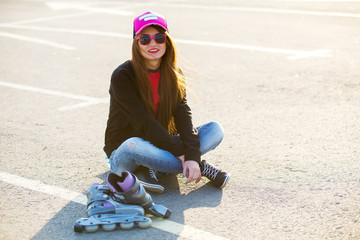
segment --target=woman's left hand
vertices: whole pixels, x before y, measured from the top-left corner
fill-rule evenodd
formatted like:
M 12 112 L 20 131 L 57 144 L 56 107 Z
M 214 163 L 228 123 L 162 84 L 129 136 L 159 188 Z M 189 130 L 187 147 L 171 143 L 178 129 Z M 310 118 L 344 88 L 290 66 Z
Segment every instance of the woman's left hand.
M 197 184 L 201 179 L 201 173 L 199 165 L 196 161 L 192 160 L 188 160 L 183 162 L 183 174 L 187 179 L 186 183 L 189 183 L 195 181 Z

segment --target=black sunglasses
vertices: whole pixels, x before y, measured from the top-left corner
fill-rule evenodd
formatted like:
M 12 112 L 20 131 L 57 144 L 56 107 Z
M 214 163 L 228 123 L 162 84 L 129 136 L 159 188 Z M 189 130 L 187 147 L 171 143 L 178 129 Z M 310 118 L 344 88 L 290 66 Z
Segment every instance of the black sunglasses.
M 147 45 L 152 41 L 150 40 L 154 39 L 156 43 L 161 44 L 165 43 L 166 39 L 166 34 L 156 34 L 154 35 L 142 35 L 137 37 L 137 38 L 140 42 L 141 45 Z

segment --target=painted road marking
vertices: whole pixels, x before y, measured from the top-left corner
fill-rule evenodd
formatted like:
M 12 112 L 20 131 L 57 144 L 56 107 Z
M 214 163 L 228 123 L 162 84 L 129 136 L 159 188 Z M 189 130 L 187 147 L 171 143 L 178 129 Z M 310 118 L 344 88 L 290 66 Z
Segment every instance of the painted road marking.
M 84 205 L 87 206 L 87 197 L 83 194 L 79 193 L 63 188 L 42 183 L 39 181 L 28 179 L 15 175 L 0 171 L 0 180 L 7 183 L 31 190 L 43 193 Z M 156 228 L 170 233 L 175 234 L 186 239 L 222 240 L 226 240 L 226 238 L 186 225 L 185 225 L 165 219 L 152 218 L 153 222 L 152 226 Z
M 74 192 L 67 189 L 62 188 L 54 186 L 50 186 L 42 183 L 39 181 L 28 179 L 18 176 L 4 172 L 0 171 L 0 180 L 7 183 L 11 184 L 31 190 L 39 192 L 58 197 L 60 196 L 61 198 L 84 205 L 88 204 L 87 203 L 87 199 L 85 195 Z
M 51 31 L 73 33 L 93 35 L 115 37 L 131 39 L 127 34 L 86 30 L 58 29 L 34 26 L 19 26 L 19 24 L 25 24 L 43 21 L 47 21 L 90 14 L 99 12 L 113 14 L 112 9 L 100 9 L 99 11 L 95 11 L 92 6 L 97 5 L 97 3 L 89 2 L 80 3 L 62 2 L 45 2 L 49 7 L 54 10 L 73 9 L 91 11 L 86 13 L 75 14 L 59 16 L 51 18 L 44 18 L 17 22 L 1 24 L 0 26 L 5 27 L 43 31 Z M 318 49 L 309 51 L 305 51 L 288 49 L 281 49 L 246 45 L 240 44 L 229 43 L 209 42 L 192 40 L 178 39 L 176 41 L 180 43 L 186 44 L 206 46 L 227 48 L 274 53 L 288 54 L 287 59 L 291 60 L 314 57 L 332 57 L 332 49 Z M 239 7 L 217 6 L 212 6 L 189 4 L 164 3 L 160 6 L 168 7 L 187 8 L 211 10 L 241 11 L 254 12 L 282 13 L 291 14 L 297 14 L 323 16 L 350 17 L 360 17 L 360 14 L 343 13 L 335 12 L 304 11 L 302 10 L 278 9 L 270 8 L 251 8 Z M 135 4 L 122 6 L 121 9 L 130 8 L 146 5 L 151 6 L 155 4 L 154 1 L 146 4 L 136 3 Z M 122 12 L 118 9 L 113 11 L 120 11 L 119 14 L 131 15 L 132 13 L 126 11 Z M 32 40 L 24 36 L 21 40 L 26 40 L 30 41 Z M 36 42 L 41 43 L 41 40 Z M 75 47 L 67 46 L 73 48 Z
M 48 31 L 52 32 L 69 33 L 77 34 L 92 35 L 97 36 L 114 37 L 128 39 L 132 39 L 132 35 L 128 34 L 124 34 L 112 32 L 105 32 L 93 30 L 74 29 L 60 28 L 54 28 L 38 26 L 29 26 L 9 25 L 4 25 L 1 27 L 5 27 L 19 29 L 33 30 L 36 31 Z
M 335 2 L 341 3 L 354 2 L 360 2 L 360 0 L 278 0 L 276 1 L 291 2 L 327 2 L 325 3 L 330 2 L 328 3 Z
M 24 36 L 22 35 L 15 34 L 4 32 L 0 32 L 0 36 L 6 37 L 18 40 L 26 41 L 36 43 L 53 47 L 58 48 L 64 50 L 73 50 L 77 49 L 75 47 L 50 41 L 37 38 Z
M 266 8 L 260 8 L 242 7 L 230 6 L 232 7 L 226 6 L 211 6 L 203 5 L 187 4 L 165 3 L 162 3 L 160 7 L 182 8 L 193 9 L 210 10 L 223 11 L 240 11 L 245 12 L 268 13 L 291 14 L 302 15 L 319 16 L 342 17 L 356 18 L 360 18 L 360 14 L 353 13 L 335 12 L 316 11 L 294 10 L 288 9 Z
M 94 14 L 98 12 L 94 11 L 88 11 L 86 12 L 78 13 L 62 15 L 57 16 L 49 17 L 34 19 L 25 20 L 13 22 L 5 23 L 0 24 L 0 27 L 4 25 L 8 26 L 12 25 L 16 25 L 33 23 L 50 21 L 62 19 L 72 18 L 84 16 Z M 147 6 L 152 6 L 156 4 L 154 3 L 128 3 L 128 5 L 120 6 L 122 7 L 117 8 L 117 12 L 124 9 L 140 7 Z M 60 10 L 61 9 L 61 4 L 66 4 L 64 3 L 59 2 L 56 6 L 56 2 L 53 2 L 49 3 L 44 3 L 46 4 L 51 8 L 54 10 Z M 62 5 L 62 6 L 66 6 L 67 5 Z
M 179 39 L 174 39 L 175 42 L 184 44 L 205 46 L 210 47 L 218 47 L 225 48 L 246 50 L 253 51 L 257 51 L 271 53 L 276 53 L 290 55 L 287 59 L 292 60 L 305 58 L 316 57 L 332 57 L 332 49 L 320 49 L 309 51 L 287 49 L 271 48 L 255 46 L 239 44 L 229 43 L 214 42 L 204 41 L 191 40 Z M 68 33 L 91 35 L 99 36 L 114 37 L 128 39 L 133 39 L 129 34 L 123 34 L 111 32 L 106 32 L 90 30 L 74 29 L 53 28 L 36 26 L 16 26 L 12 25 L 8 28 L 14 28 L 31 30 L 40 31 L 48 31 Z M 4 27 L 8 27 L 5 24 Z
M 58 16 L 42 18 L 28 20 L 24 20 L 15 22 L 4 23 L 0 24 L 0 27 L 4 25 L 8 26 L 15 25 L 25 24 L 41 22 L 48 21 L 63 19 L 76 17 L 93 14 L 94 13 L 85 12 L 87 13 L 82 13 L 70 14 Z
M 23 90 L 33 92 L 49 95 L 54 96 L 67 98 L 79 100 L 84 101 L 84 102 L 68 106 L 64 106 L 57 109 L 60 111 L 67 111 L 72 110 L 76 108 L 85 107 L 96 104 L 105 103 L 109 103 L 109 98 L 97 98 L 80 95 L 73 94 L 59 91 L 43 89 L 41 88 L 23 85 L 18 84 L 14 83 L 0 81 L 0 86 Z
M 95 8 L 89 6 L 94 4 L 92 3 L 81 3 L 59 2 L 53 2 L 49 3 L 45 3 L 54 10 L 61 10 L 70 8 L 71 9 L 86 11 L 87 12 L 80 13 L 70 14 L 58 16 L 43 18 L 6 23 L 0 24 L 0 28 L 6 26 L 6 27 L 32 23 L 49 21 L 63 19 L 76 17 L 88 15 L 96 13 L 101 13 L 121 15 L 128 16 L 132 15 L 133 13 L 129 11 L 120 10 L 118 9 L 123 9 L 132 8 L 140 6 L 151 6 L 155 3 L 144 3 L 146 4 L 137 3 L 133 4 L 133 3 L 123 6 L 117 9 L 113 9 Z M 4 32 L 0 32 L 0 36 L 2 36 L 16 39 L 26 41 L 42 44 L 58 48 L 65 50 L 72 50 L 76 49 L 75 47 L 57 43 L 41 39 L 35 38 L 14 34 Z
M 46 5 L 50 7 L 51 9 L 56 10 L 73 9 L 77 10 L 90 12 L 95 13 L 101 13 L 119 15 L 125 16 L 129 16 L 133 15 L 133 12 L 121 10 L 105 8 L 94 7 L 92 7 L 98 3 L 90 2 L 46 2 Z
M 94 2 L 81 2 L 59 1 L 53 1 L 51 2 L 45 2 L 46 5 L 53 10 L 58 11 L 56 10 L 72 9 L 79 10 L 88 11 L 96 13 L 101 13 L 121 15 L 130 16 L 128 15 L 133 15 L 133 12 L 127 11 L 122 11 L 120 10 L 131 8 L 150 6 L 153 6 L 157 4 L 156 2 L 140 3 L 141 2 L 136 3 L 124 2 L 112 2 L 108 1 Z M 110 8 L 105 8 L 93 7 L 98 5 L 100 4 L 102 5 L 106 4 L 121 6 L 116 8 L 115 10 L 113 6 L 110 10 Z
M 237 44 L 229 43 L 209 42 L 205 41 L 198 41 L 178 39 L 175 41 L 181 43 L 185 44 L 198 45 L 216 47 L 226 48 L 239 49 L 246 50 L 273 53 L 287 54 L 292 55 L 286 58 L 292 60 L 311 57 L 328 57 L 332 56 L 332 50 L 330 49 L 324 49 L 309 51 L 305 51 L 286 49 L 269 48 L 263 47 L 254 46 Z

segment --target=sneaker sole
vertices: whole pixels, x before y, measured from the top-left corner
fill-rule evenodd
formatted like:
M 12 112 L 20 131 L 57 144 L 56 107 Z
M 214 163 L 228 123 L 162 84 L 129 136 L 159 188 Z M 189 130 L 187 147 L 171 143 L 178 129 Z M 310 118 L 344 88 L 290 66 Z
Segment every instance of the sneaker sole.
M 229 172 L 225 179 L 223 183 L 220 187 L 221 188 L 225 187 L 228 182 L 228 180 L 229 180 L 231 175 L 230 174 Z
M 164 192 L 164 190 L 165 190 L 163 186 L 155 184 L 148 183 L 146 182 L 140 181 L 140 182 L 147 191 L 156 193 L 160 194 Z

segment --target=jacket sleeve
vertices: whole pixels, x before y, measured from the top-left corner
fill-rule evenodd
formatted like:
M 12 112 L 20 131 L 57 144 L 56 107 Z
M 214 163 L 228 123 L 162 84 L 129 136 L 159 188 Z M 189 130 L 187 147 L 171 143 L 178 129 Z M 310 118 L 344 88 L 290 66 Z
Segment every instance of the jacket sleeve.
M 110 91 L 110 95 L 115 98 L 115 100 L 129 123 L 136 131 L 141 133 L 147 141 L 162 149 L 169 151 L 175 156 L 179 156 L 184 154 L 184 146 L 181 141 L 171 136 L 163 126 L 155 119 L 151 113 L 139 98 L 133 79 L 133 75 L 126 69 L 120 69 L 114 72 L 111 79 Z
M 191 110 L 187 103 L 186 96 L 178 105 L 175 110 L 174 115 L 175 124 L 178 132 L 180 135 L 181 141 L 183 142 L 184 146 L 185 157 L 185 161 L 190 160 L 194 160 L 200 164 L 200 159 L 201 155 L 200 150 L 200 143 L 197 129 L 193 127 Z

